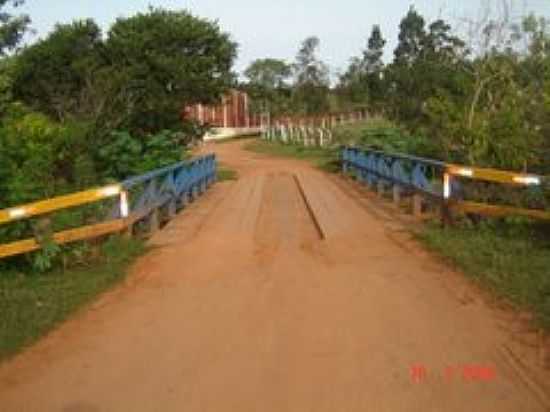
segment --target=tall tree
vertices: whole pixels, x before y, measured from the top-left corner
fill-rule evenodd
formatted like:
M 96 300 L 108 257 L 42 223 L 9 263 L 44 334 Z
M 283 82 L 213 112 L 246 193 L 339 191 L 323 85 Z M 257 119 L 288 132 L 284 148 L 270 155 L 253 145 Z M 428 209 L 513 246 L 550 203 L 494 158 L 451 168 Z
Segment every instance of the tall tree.
M 385 83 L 383 77 L 384 64 L 382 59 L 386 42 L 382 35 L 380 26 L 374 25 L 370 36 L 368 40 L 367 48 L 364 52 L 364 64 L 366 75 L 366 80 L 369 97 L 372 104 L 377 105 L 383 98 L 385 94 Z
M 367 43 L 367 47 L 363 52 L 361 57 L 353 57 L 347 70 L 340 78 L 339 91 L 340 89 L 347 99 L 356 104 L 364 104 L 368 102 L 372 104 L 382 99 L 384 86 L 383 85 L 383 72 L 384 64 L 382 58 L 386 41 L 383 37 L 381 31 L 380 26 L 374 25 Z
M 284 87 L 292 73 L 291 68 L 285 61 L 271 58 L 266 58 L 264 59 L 257 59 L 251 63 L 244 73 L 248 80 L 248 83 L 267 89 L 275 89 Z
M 25 1 L 21 0 L 0 0 L 0 55 L 4 55 L 9 51 L 14 49 L 20 42 L 30 23 L 30 18 L 26 15 L 20 15 L 16 16 L 4 10 L 6 5 L 10 4 L 15 7 L 20 6 Z
M 235 76 L 232 69 L 237 47 L 228 34 L 221 31 L 218 23 L 197 17 L 185 11 L 170 11 L 159 8 L 150 8 L 147 13 L 140 13 L 132 17 L 118 19 L 110 29 L 106 44 L 107 54 L 113 69 L 113 92 L 119 106 L 120 113 L 130 110 L 125 123 L 133 130 L 154 131 L 175 126 L 180 123 L 179 113 L 184 105 L 201 102 L 211 103 L 219 100 L 224 92 L 235 83 Z
M 411 65 L 420 57 L 423 43 L 424 43 L 426 35 L 424 18 L 411 6 L 407 14 L 400 23 L 400 31 L 398 37 L 398 45 L 394 52 L 395 59 L 394 62 L 399 65 Z
M 465 42 L 451 33 L 451 26 L 442 19 L 438 19 L 430 24 L 427 32 L 422 42 L 421 55 L 426 60 L 437 61 L 441 63 L 455 64 L 463 59 L 465 51 Z
M 244 74 L 248 81 L 245 86 L 252 99 L 253 104 L 252 108 L 258 111 L 268 111 L 274 115 L 280 114 L 288 109 L 290 93 L 290 88 L 288 84 L 288 80 L 292 74 L 292 67 L 283 60 L 270 58 L 254 60 L 245 71 Z
M 14 61 L 13 57 L 7 56 L 9 52 L 15 49 L 20 42 L 30 23 L 30 18 L 26 15 L 21 15 L 15 16 L 10 12 L 5 10 L 6 6 L 11 4 L 14 7 L 21 5 L 24 0 L 0 0 L 0 113 L 4 113 L 8 105 L 12 102 L 13 98 L 12 90 Z
M 58 24 L 46 38 L 25 49 L 16 60 L 13 84 L 14 96 L 34 109 L 49 115 L 58 120 L 74 117 L 92 119 L 106 102 L 99 84 L 100 72 L 108 63 L 104 57 L 102 35 L 100 28 L 93 20 L 89 19 L 66 24 Z
M 418 89 L 420 85 L 425 85 L 419 78 L 423 76 L 416 63 L 420 60 L 426 37 L 425 23 L 424 19 L 412 6 L 400 23 L 400 29 L 398 37 L 398 44 L 394 52 L 394 61 L 388 73 L 390 78 L 392 103 L 390 107 L 402 121 L 408 122 L 420 117 L 423 103 L 422 98 L 423 93 Z
M 384 66 L 382 59 L 386 42 L 382 35 L 382 33 L 379 25 L 374 25 L 367 43 L 367 48 L 364 52 L 364 57 L 365 71 L 370 74 L 371 73 L 377 73 L 381 72 Z
M 347 108 L 347 106 L 353 106 L 357 104 L 363 104 L 367 102 L 369 95 L 368 85 L 366 80 L 365 65 L 364 60 L 355 56 L 350 59 L 350 62 L 346 72 L 339 76 L 339 83 L 337 86 L 336 90 L 342 101 L 340 105 Z
M 297 54 L 294 66 L 295 78 L 295 98 L 299 108 L 309 114 L 322 112 L 328 110 L 329 106 L 328 96 L 330 83 L 328 66 L 318 58 L 317 54 L 320 44 L 319 38 L 313 36 L 305 39 L 302 44 Z

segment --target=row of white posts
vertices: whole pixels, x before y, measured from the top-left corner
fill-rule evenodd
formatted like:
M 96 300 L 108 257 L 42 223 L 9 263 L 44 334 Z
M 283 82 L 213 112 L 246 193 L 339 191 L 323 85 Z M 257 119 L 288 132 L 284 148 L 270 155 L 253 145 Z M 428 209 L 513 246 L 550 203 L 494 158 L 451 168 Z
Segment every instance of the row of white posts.
M 341 125 L 354 123 L 365 120 L 368 115 L 365 110 L 346 113 L 334 114 L 330 114 L 316 117 L 296 118 L 287 117 L 269 121 L 262 126 L 262 138 L 269 141 L 279 141 L 283 143 L 301 144 L 307 147 L 324 147 L 333 144 L 333 131 L 334 127 Z

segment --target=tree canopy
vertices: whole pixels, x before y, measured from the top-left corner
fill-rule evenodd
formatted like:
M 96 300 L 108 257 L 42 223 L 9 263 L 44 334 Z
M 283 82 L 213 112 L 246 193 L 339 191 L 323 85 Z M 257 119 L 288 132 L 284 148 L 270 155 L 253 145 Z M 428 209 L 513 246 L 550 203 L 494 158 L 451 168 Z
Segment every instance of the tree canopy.
M 16 48 L 20 42 L 30 23 L 30 17 L 24 14 L 15 16 L 5 10 L 6 5 L 10 5 L 17 7 L 25 2 L 22 0 L 0 0 L 0 55 L 4 56 L 7 52 Z
M 58 120 L 69 118 L 88 118 L 98 109 L 101 103 L 98 99 L 98 78 L 107 65 L 101 31 L 98 25 L 92 20 L 84 20 L 58 26 L 44 39 L 25 49 L 18 57 L 14 72 L 13 85 L 14 97 L 24 102 L 29 106 Z
M 124 106 L 133 108 L 127 120 L 134 127 L 156 130 L 173 125 L 179 121 L 178 112 L 184 105 L 200 102 L 207 103 L 218 101 L 225 90 L 234 83 L 235 77 L 231 70 L 236 54 L 237 47 L 228 34 L 222 32 L 217 23 L 196 17 L 185 11 L 169 11 L 161 9 L 150 9 L 148 13 L 141 13 L 129 18 L 118 19 L 109 31 L 105 46 L 109 62 L 113 69 L 116 98 Z
M 282 113 L 288 110 L 290 99 L 290 89 L 289 80 L 292 74 L 292 67 L 283 60 L 271 58 L 259 59 L 252 62 L 245 71 L 244 76 L 248 79 L 245 88 L 252 98 L 252 108 L 257 111 L 267 111 L 275 115 Z
M 330 83 L 329 74 L 329 70 L 325 63 L 320 60 L 317 55 L 320 44 L 319 38 L 312 36 L 304 39 L 298 52 L 293 66 L 294 70 L 295 83 L 294 84 L 295 92 L 294 96 L 300 107 L 308 114 L 322 112 L 328 110 L 329 106 L 328 95 Z
M 136 132 L 153 132 L 177 126 L 180 122 L 180 111 L 185 105 L 200 102 L 207 103 L 217 101 L 226 89 L 232 85 L 235 77 L 231 70 L 236 54 L 236 45 L 227 33 L 223 33 L 216 23 L 196 17 L 185 11 L 169 11 L 161 9 L 151 9 L 146 13 L 141 13 L 131 17 L 118 19 L 104 38 L 95 21 L 85 20 L 57 26 L 46 38 L 24 49 L 18 57 L 14 72 L 13 87 L 15 97 L 35 109 L 59 120 L 69 118 L 93 121 L 105 129 L 124 128 Z

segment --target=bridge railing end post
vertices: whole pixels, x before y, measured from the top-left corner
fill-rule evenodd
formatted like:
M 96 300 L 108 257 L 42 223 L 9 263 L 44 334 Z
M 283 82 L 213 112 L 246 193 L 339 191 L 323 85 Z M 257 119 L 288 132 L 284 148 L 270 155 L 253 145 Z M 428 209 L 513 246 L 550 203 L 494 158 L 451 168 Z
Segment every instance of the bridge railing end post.
M 396 207 L 399 207 L 401 203 L 401 196 L 402 190 L 400 186 L 396 184 L 394 184 L 392 189 L 393 195 L 393 202 Z
M 148 231 L 150 235 L 154 234 L 156 232 L 160 229 L 160 213 L 159 208 L 155 207 L 151 212 L 149 219 Z
M 423 213 L 424 201 L 423 197 L 419 192 L 418 194 L 417 192 L 413 194 L 412 199 L 412 212 L 414 217 L 417 218 L 421 218 Z

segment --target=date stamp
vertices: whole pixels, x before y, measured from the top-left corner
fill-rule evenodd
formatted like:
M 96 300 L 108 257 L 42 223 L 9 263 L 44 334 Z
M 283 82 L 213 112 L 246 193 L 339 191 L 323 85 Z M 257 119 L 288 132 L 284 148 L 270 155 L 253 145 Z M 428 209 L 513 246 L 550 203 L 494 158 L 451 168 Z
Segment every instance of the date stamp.
M 409 370 L 411 381 L 416 384 L 426 383 L 435 380 L 443 381 L 447 383 L 459 382 L 468 383 L 486 383 L 494 381 L 497 379 L 496 369 L 490 365 L 466 364 L 468 365 L 449 365 L 441 370 L 431 370 L 424 364 L 417 363 L 412 365 Z

